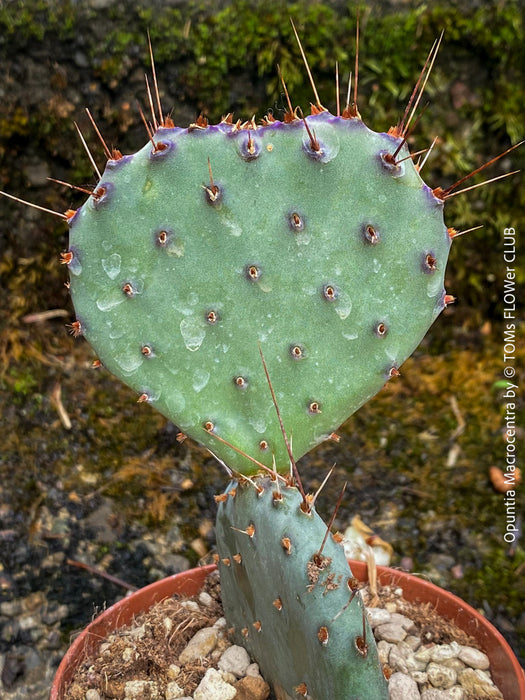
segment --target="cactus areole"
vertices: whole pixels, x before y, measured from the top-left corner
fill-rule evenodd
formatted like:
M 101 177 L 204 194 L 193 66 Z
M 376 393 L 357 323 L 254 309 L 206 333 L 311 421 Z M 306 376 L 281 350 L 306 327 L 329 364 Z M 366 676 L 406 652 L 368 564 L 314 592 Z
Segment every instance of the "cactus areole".
M 136 153 L 109 160 L 94 193 L 70 219 L 70 249 L 64 256 L 70 275 L 70 287 L 77 318 L 74 331 L 83 333 L 106 367 L 194 439 L 203 444 L 235 472 L 248 475 L 259 469 L 246 455 L 283 473 L 289 469 L 289 459 L 261 361 L 260 350 L 266 361 L 285 428 L 292 438 L 295 459 L 329 436 L 351 414 L 382 388 L 416 347 L 445 305 L 444 274 L 451 241 L 443 220 L 443 201 L 423 182 L 400 136 L 372 132 L 359 117 L 345 118 L 322 111 L 302 119 L 241 123 L 197 124 L 186 129 L 159 127 L 145 147 Z

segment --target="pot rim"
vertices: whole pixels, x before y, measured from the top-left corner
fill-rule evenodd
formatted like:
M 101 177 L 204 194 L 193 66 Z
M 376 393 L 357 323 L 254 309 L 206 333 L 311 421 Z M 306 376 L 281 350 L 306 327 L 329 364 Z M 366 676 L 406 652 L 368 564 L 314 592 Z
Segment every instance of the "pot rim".
M 424 579 L 404 571 L 388 567 L 377 566 L 378 581 L 383 585 L 395 585 L 403 588 L 403 597 L 410 602 L 431 603 L 439 614 L 455 623 L 463 630 L 475 638 L 490 659 L 490 670 L 494 681 L 504 695 L 505 700 L 523 700 L 525 696 L 525 674 L 510 646 L 498 630 L 476 610 L 457 596 Z M 129 623 L 135 615 L 150 608 L 154 604 L 174 594 L 193 595 L 199 591 L 206 577 L 217 568 L 215 564 L 187 570 L 152 583 L 122 599 L 106 610 L 83 629 L 72 643 L 58 667 L 51 690 L 50 700 L 61 700 L 65 689 L 72 677 L 75 669 L 110 631 Z M 348 560 L 353 574 L 361 581 L 368 580 L 367 565 L 362 561 Z
M 478 611 L 456 595 L 419 576 L 400 570 L 388 567 L 377 566 L 378 581 L 383 585 L 400 586 L 403 590 L 403 597 L 410 602 L 430 603 L 441 616 L 453 622 L 461 629 L 474 637 L 490 660 L 490 672 L 494 681 L 503 694 L 505 700 L 525 700 L 525 672 L 507 641 L 497 629 Z M 362 561 L 348 560 L 353 572 L 361 582 L 367 580 L 367 565 Z

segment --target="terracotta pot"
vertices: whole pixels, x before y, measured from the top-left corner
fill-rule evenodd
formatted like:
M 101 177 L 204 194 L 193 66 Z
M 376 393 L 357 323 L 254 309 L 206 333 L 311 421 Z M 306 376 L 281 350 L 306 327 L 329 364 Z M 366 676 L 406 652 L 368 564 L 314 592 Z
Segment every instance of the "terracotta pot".
M 452 593 L 420 578 L 404 572 L 381 566 L 377 568 L 379 584 L 399 586 L 403 589 L 403 597 L 410 602 L 430 603 L 442 617 L 452 621 L 462 630 L 476 639 L 479 645 L 490 659 L 490 671 L 494 681 L 503 694 L 505 700 L 525 700 L 525 674 L 512 650 L 504 638 L 491 623 L 473 608 Z M 367 580 L 366 564 L 358 561 L 350 561 L 352 572 L 361 581 Z
M 57 671 L 50 694 L 50 700 L 61 700 L 76 671 L 77 667 L 84 661 L 111 632 L 120 627 L 129 624 L 135 616 L 142 612 L 149 610 L 154 604 L 175 594 L 191 596 L 199 592 L 207 576 L 215 569 L 215 565 L 209 565 L 179 573 L 153 583 L 135 592 L 119 601 L 102 613 L 85 628 L 74 641 L 63 658 Z
M 489 657 L 493 679 L 504 695 L 505 700 L 523 700 L 525 696 L 525 674 L 508 644 L 499 632 L 479 613 L 456 596 L 424 580 L 406 573 L 385 567 L 378 567 L 378 579 L 381 584 L 400 586 L 403 590 L 403 597 L 410 602 L 430 603 L 439 614 L 455 623 L 463 630 L 477 640 L 480 646 Z M 193 595 L 199 591 L 207 575 L 216 568 L 214 564 L 180 573 L 151 584 L 116 603 L 93 621 L 75 640 L 64 657 L 57 671 L 51 691 L 50 700 L 62 700 L 64 693 L 74 674 L 77 667 L 97 646 L 106 636 L 119 627 L 127 624 L 139 613 L 147 610 L 157 602 L 174 594 Z M 351 565 L 354 575 L 361 581 L 367 580 L 366 564 L 352 560 Z

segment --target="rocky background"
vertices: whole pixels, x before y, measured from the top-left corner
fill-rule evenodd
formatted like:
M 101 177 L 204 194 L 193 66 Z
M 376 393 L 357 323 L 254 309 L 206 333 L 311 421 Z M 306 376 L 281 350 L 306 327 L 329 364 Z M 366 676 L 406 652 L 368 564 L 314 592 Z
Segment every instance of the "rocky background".
M 53 673 L 73 633 L 126 592 L 124 587 L 70 561 L 86 564 L 136 587 L 211 558 L 214 548 L 214 500 L 226 481 L 211 457 L 196 445 L 176 442 L 177 428 L 145 406 L 103 370 L 92 370 L 93 355 L 87 344 L 68 335 L 64 324 L 74 319 L 58 254 L 67 249 L 67 228 L 60 219 L 0 198 L 0 694 L 12 700 L 46 698 Z M 0 189 L 60 212 L 81 205 L 83 196 L 46 179 L 50 177 L 89 188 L 96 180 L 73 124 L 77 121 L 101 169 L 105 160 L 84 109 L 88 106 L 109 144 L 129 153 L 141 147 L 146 139 L 136 100 L 145 106 L 144 72 L 150 69 L 146 32 L 152 38 L 163 104 L 180 126 L 205 113 L 213 122 L 229 111 L 246 120 L 272 110 L 278 119 L 286 106 L 274 66 L 279 62 L 294 102 L 306 110 L 312 97 L 288 19 L 292 15 L 301 34 L 324 104 L 335 109 L 334 66 L 337 59 L 344 82 L 354 63 L 356 10 L 353 2 L 276 1 L 150 2 L 0 0 Z M 502 346 L 503 229 L 512 226 L 524 233 L 525 190 L 519 175 L 455 198 L 447 206 L 447 223 L 460 230 L 483 224 L 484 228 L 454 242 L 446 289 L 459 299 L 440 318 L 397 380 L 344 425 L 340 444 L 322 445 L 300 462 L 305 481 L 314 489 L 334 462 L 338 465 L 319 509 L 329 516 L 343 480 L 351 481 L 335 524 L 342 530 L 356 513 L 395 547 L 394 561 L 451 589 L 493 620 L 522 659 L 525 654 L 525 554 L 521 538 L 511 547 L 504 542 L 505 506 L 489 479 L 490 466 L 502 467 L 505 453 Z M 428 183 L 445 187 L 524 137 L 525 42 L 520 1 L 423 3 L 398 0 L 361 6 L 359 108 L 368 126 L 382 132 L 399 119 L 433 40 L 445 29 L 443 45 L 426 92 L 430 104 L 410 141 L 414 151 L 440 139 L 425 168 Z M 524 148 L 490 168 L 486 179 L 524 166 Z M 516 266 L 521 284 L 525 273 L 521 246 Z M 523 489 L 515 507 L 523 513 Z M 524 367 L 522 349 L 515 368 Z

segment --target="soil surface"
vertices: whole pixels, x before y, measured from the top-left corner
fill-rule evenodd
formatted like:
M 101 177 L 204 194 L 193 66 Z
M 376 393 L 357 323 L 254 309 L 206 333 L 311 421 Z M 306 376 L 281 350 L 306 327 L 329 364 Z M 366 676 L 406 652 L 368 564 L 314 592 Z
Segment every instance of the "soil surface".
M 202 604 L 198 595 L 185 599 L 176 597 L 160 602 L 148 611 L 137 616 L 130 625 L 120 629 L 101 642 L 96 651 L 88 656 L 78 669 L 68 688 L 64 700 L 84 700 L 89 689 L 95 689 L 101 694 L 101 698 L 118 698 L 124 696 L 124 687 L 127 681 L 141 680 L 154 681 L 161 692 L 165 692 L 166 685 L 170 678 L 169 666 L 179 664 L 179 656 L 195 633 L 200 629 L 212 626 L 222 615 L 219 579 L 215 572 L 204 582 L 203 591 L 210 594 L 214 602 L 211 606 Z M 382 608 L 391 605 L 415 624 L 417 630 L 414 634 L 425 640 L 426 645 L 455 643 L 479 649 L 475 640 L 450 621 L 439 616 L 430 604 L 421 604 L 404 601 L 392 586 L 379 586 L 373 598 L 372 606 Z M 181 664 L 176 680 L 187 696 L 191 696 L 210 667 L 218 668 L 210 656 L 206 656 L 198 661 Z M 372 598 L 367 584 L 360 585 L 365 604 L 370 605 Z M 124 663 L 123 658 L 132 646 L 134 653 L 134 662 Z M 189 612 L 186 604 L 191 600 L 196 608 Z M 385 672 L 387 676 L 392 672 L 387 665 Z M 271 692 L 268 700 L 275 700 L 275 695 Z M 479 700 L 473 697 L 465 700 Z

